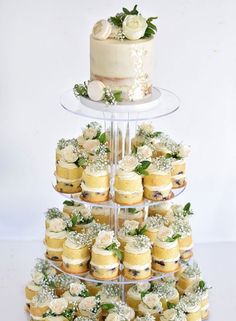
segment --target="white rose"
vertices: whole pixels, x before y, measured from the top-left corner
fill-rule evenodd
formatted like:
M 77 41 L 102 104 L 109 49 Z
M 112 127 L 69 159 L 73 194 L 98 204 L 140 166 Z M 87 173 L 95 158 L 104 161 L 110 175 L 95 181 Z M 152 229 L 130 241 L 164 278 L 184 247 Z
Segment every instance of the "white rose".
M 76 296 L 78 296 L 81 292 L 85 290 L 86 288 L 84 284 L 80 282 L 74 282 L 76 283 L 71 283 L 69 287 L 69 291 L 71 295 Z
M 79 210 L 79 211 L 82 215 L 84 218 L 88 218 L 91 217 L 91 213 L 89 208 L 82 208 L 80 209 Z
M 153 125 L 150 123 L 142 123 L 139 127 L 139 131 L 143 132 L 145 135 L 148 135 L 153 133 L 154 129 Z
M 123 32 L 126 38 L 130 40 L 136 40 L 141 38 L 144 36 L 147 26 L 147 24 L 145 18 L 140 15 L 127 15 L 123 22 L 122 29 L 123 27 Z
M 68 301 L 64 298 L 56 298 L 58 299 L 53 299 L 49 304 L 49 309 L 54 313 L 57 315 L 59 315 L 63 313 L 66 309 L 68 305 Z
M 91 100 L 95 101 L 99 101 L 103 100 L 105 92 L 105 86 L 101 81 L 97 80 L 93 80 L 88 83 L 88 95 Z
M 64 230 L 65 230 L 66 226 L 66 224 L 64 220 L 60 218 L 54 218 L 48 221 L 48 230 L 52 232 L 60 232 Z
M 105 248 L 112 244 L 113 242 L 114 235 L 114 231 L 100 231 L 96 239 L 95 244 L 97 247 L 101 248 Z
M 44 274 L 41 272 L 36 271 L 32 276 L 33 282 L 37 285 L 41 285 L 44 279 Z
M 184 157 L 182 158 L 188 157 L 188 156 L 190 152 L 190 147 L 186 145 L 181 145 L 179 151 L 179 153 L 180 157 Z
M 79 310 L 86 311 L 91 311 L 96 305 L 96 300 L 95 296 L 89 296 L 91 297 L 87 297 L 81 300 L 81 302 L 79 304 Z
M 125 170 L 123 171 L 129 172 L 133 171 L 139 163 L 138 159 L 136 157 L 132 156 L 125 156 L 120 162 L 119 160 L 119 165 L 120 169 Z
M 145 146 L 141 146 L 137 148 L 137 156 L 140 161 L 146 160 L 150 160 L 150 159 L 152 155 L 152 149 L 150 147 L 143 145 Z
M 120 319 L 119 314 L 118 314 L 114 312 L 113 313 L 109 313 L 105 320 L 106 321 L 120 321 Z
M 164 226 L 161 226 L 159 230 L 158 229 L 157 237 L 159 240 L 164 241 L 169 237 L 172 237 L 173 236 L 173 232 L 172 228 Z
M 100 144 L 99 140 L 95 139 L 88 139 L 90 140 L 86 140 L 83 145 L 83 147 L 85 150 L 86 151 L 89 153 L 95 153 L 98 148 L 100 145 Z
M 148 308 L 152 309 L 156 309 L 155 308 L 161 305 L 160 300 L 158 294 L 154 293 L 149 293 L 145 295 L 142 300 L 143 300 L 143 301 L 148 307 Z
M 157 149 L 160 143 L 160 139 L 156 137 L 155 137 L 151 139 L 148 144 L 151 146 L 155 149 Z
M 177 311 L 174 309 L 169 309 L 163 312 L 164 319 L 165 318 L 167 320 L 175 320 L 177 315 Z
M 139 222 L 134 220 L 125 220 L 124 223 L 124 227 L 128 229 L 130 231 L 132 231 L 138 228 L 139 226 Z
M 78 144 L 81 146 L 83 146 L 83 145 L 85 141 L 84 137 L 83 136 L 79 136 L 77 139 Z
M 133 320 L 135 318 L 135 314 L 134 310 L 130 307 L 126 305 L 127 306 L 124 306 L 123 310 L 124 316 L 125 314 L 126 319 L 131 320 Z
M 92 139 L 96 137 L 97 133 L 97 129 L 94 127 L 88 127 L 90 128 L 86 128 L 83 133 L 83 137 L 86 139 Z
M 108 21 L 104 19 L 103 20 L 99 20 L 94 26 L 92 32 L 92 34 L 94 38 L 99 40 L 103 40 L 107 39 L 110 35 L 112 31 L 112 26 L 109 21 Z
M 75 162 L 78 158 L 78 154 L 76 149 L 73 145 L 69 145 L 65 147 L 62 151 L 62 156 L 63 160 L 65 160 L 67 162 L 71 163 Z
M 145 292 L 150 289 L 151 285 L 149 282 L 142 283 L 140 282 L 136 284 L 137 290 L 140 292 Z

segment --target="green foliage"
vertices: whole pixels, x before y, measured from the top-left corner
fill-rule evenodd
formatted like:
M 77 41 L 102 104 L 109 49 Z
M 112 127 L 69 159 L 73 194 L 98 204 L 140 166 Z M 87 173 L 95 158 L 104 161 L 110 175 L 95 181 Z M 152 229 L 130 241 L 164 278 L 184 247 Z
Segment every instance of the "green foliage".
M 79 157 L 75 163 L 78 167 L 82 167 L 86 165 L 87 163 L 87 159 L 83 157 L 80 158 Z
M 135 208 L 128 208 L 128 213 L 130 213 L 134 214 L 139 212 L 140 211 Z
M 88 97 L 88 87 L 86 82 L 82 83 L 84 84 L 75 84 L 73 90 L 76 97 L 80 96 L 87 97 Z
M 191 203 L 189 202 L 187 203 L 186 203 L 183 209 L 183 210 L 186 216 L 187 215 L 193 215 L 193 212 L 191 208 Z
M 111 309 L 114 308 L 114 304 L 110 303 L 104 303 L 106 304 L 101 304 L 101 308 L 104 310 L 106 310 L 106 311 Z
M 105 132 L 101 134 L 100 134 L 98 138 L 98 139 L 101 144 L 105 144 L 107 141 L 106 133 Z
M 176 306 L 176 304 L 169 302 L 167 302 L 167 308 L 170 309 L 177 307 Z
M 180 234 L 176 234 L 171 237 L 167 237 L 166 242 L 173 242 L 182 236 Z
M 137 165 L 134 171 L 138 174 L 140 175 L 144 175 L 144 176 L 148 175 L 148 171 L 145 170 L 150 166 L 151 162 L 149 161 L 143 161 L 138 165 Z
M 144 234 L 146 230 L 146 225 L 144 225 L 144 226 L 140 228 L 137 228 L 132 232 L 127 233 L 132 236 L 140 235 L 144 235 Z
M 151 17 L 146 20 L 147 26 L 146 31 L 145 29 L 145 33 L 143 37 L 144 38 L 148 38 L 154 36 L 157 30 L 157 27 L 151 22 L 154 20 L 158 18 L 156 17 Z
M 179 156 L 177 152 L 172 152 L 174 153 L 167 153 L 165 156 L 165 158 L 170 159 L 171 158 L 175 158 L 173 159 L 179 160 L 183 158 Z
M 119 260 L 122 260 L 123 256 L 122 252 L 121 251 L 117 246 L 116 243 L 112 243 L 112 244 L 105 248 L 105 249 L 113 252 L 115 256 L 117 256 Z
M 66 200 L 62 203 L 65 205 L 70 206 L 74 206 L 75 202 L 74 204 L 74 201 L 70 200 Z

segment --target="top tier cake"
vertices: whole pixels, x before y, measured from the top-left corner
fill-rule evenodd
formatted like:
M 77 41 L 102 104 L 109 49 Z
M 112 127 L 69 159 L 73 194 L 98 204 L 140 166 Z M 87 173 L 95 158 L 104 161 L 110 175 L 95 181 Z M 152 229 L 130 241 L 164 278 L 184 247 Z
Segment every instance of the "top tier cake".
M 137 5 L 131 10 L 123 8 L 121 12 L 107 19 L 99 20 L 94 26 L 90 38 L 90 80 L 83 85 L 76 85 L 74 91 L 77 96 L 85 96 L 95 101 L 103 101 L 110 104 L 122 101 L 134 101 L 141 100 L 152 93 L 152 76 L 154 56 L 154 36 L 157 29 L 153 22 L 156 17 L 144 18 L 137 9 Z

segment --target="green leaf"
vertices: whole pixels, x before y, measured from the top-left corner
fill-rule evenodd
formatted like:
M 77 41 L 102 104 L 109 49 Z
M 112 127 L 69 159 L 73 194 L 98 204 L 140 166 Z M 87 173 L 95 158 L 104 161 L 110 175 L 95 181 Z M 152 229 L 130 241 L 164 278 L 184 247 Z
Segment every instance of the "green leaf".
M 146 169 L 150 166 L 151 162 L 149 161 L 142 161 L 141 164 L 143 169 Z
M 170 309 L 177 307 L 176 306 L 176 304 L 169 302 L 167 302 L 167 308 Z
M 114 308 L 114 304 L 110 303 L 104 303 L 106 304 L 101 304 L 101 308 L 104 310 L 109 310 L 113 308 Z
M 114 255 L 118 257 L 119 260 L 122 260 L 123 256 L 122 252 L 120 250 L 115 243 L 113 243 L 104 249 L 112 251 Z
M 157 131 L 153 133 L 152 136 L 153 137 L 158 137 L 163 133 L 161 131 Z
M 145 170 L 150 166 L 151 162 L 149 161 L 142 161 L 139 165 L 138 164 L 134 170 L 137 174 L 146 176 L 147 174 L 148 176 L 148 171 Z
M 205 287 L 205 283 L 202 279 L 200 282 L 199 280 L 199 287 L 200 289 L 204 289 Z
M 166 240 L 166 242 L 173 242 L 182 236 L 180 234 L 176 234 L 171 237 L 168 237 Z
M 68 206 L 74 206 L 74 201 L 70 200 L 66 200 L 62 203 Z
M 133 214 L 138 213 L 138 210 L 135 208 L 128 208 L 128 212 Z
M 191 203 L 189 202 L 187 203 L 186 203 L 183 209 L 185 211 L 189 211 L 191 207 Z
M 130 11 L 126 8 L 123 7 L 122 9 L 125 14 L 129 15 L 130 13 Z
M 88 297 L 90 295 L 88 290 L 85 290 L 81 292 L 80 295 L 82 297 Z
M 87 97 L 88 97 L 87 86 L 86 82 L 83 83 L 85 84 L 75 84 L 73 90 L 76 97 L 80 96 Z
M 78 167 L 83 167 L 87 162 L 88 161 L 84 158 L 82 157 L 78 159 L 77 160 L 75 163 Z
M 101 134 L 98 139 L 100 140 L 98 141 L 102 144 L 105 144 L 107 140 L 106 133 L 105 132 Z
M 122 100 L 122 96 L 121 98 L 122 94 L 122 91 L 120 91 L 116 90 L 118 91 L 113 91 L 113 94 L 116 102 L 121 102 Z
M 175 158 L 173 159 L 179 160 L 182 158 L 176 153 L 167 153 L 165 156 L 166 159 Z
M 75 227 L 78 221 L 78 219 L 77 215 L 73 215 L 71 219 L 72 227 L 72 228 Z

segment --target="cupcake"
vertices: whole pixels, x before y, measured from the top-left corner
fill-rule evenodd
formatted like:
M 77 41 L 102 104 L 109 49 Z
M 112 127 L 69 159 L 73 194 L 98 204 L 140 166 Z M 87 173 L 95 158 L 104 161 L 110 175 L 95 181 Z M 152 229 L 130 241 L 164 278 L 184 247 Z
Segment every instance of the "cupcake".
M 86 208 L 81 207 L 80 208 L 73 210 L 72 215 L 73 229 L 74 230 L 78 232 L 86 232 L 86 230 L 90 227 L 92 222 L 93 222 L 94 218 L 91 213 L 90 209 L 85 207 Z
M 186 267 L 179 277 L 178 281 L 176 286 L 178 291 L 182 294 L 184 293 L 186 289 L 201 278 L 201 272 L 199 267 L 197 263 L 195 262 L 194 261 L 192 265 L 188 264 L 187 263 Z
M 166 158 L 162 157 L 158 159 L 155 159 L 152 163 L 148 168 L 148 175 L 144 176 L 144 197 L 151 200 L 158 201 L 166 200 L 170 199 L 172 195 L 171 192 L 172 187 L 171 176 L 170 169 L 171 171 L 171 163 L 169 159 L 164 159 Z
M 39 321 L 44 320 L 44 314 L 48 311 L 51 300 L 55 298 L 55 296 L 50 288 L 46 287 L 42 287 L 41 289 L 36 296 L 34 296 L 30 304 L 30 311 L 29 309 L 31 320 L 34 321 Z
M 44 315 L 44 321 L 68 321 L 72 319 L 71 317 L 69 320 L 69 313 L 72 318 L 74 314 L 72 311 L 67 310 L 68 306 L 68 301 L 64 298 L 54 298 L 56 299 L 52 299 L 49 303 L 49 309 Z M 68 317 L 68 318 L 64 316 L 67 315 L 68 315 Z
M 176 281 L 177 281 L 174 273 L 169 273 L 171 274 L 166 275 L 161 272 L 154 272 L 154 275 L 159 278 L 158 279 L 151 281 L 152 286 L 154 286 L 160 284 L 166 284 L 170 286 L 175 287 L 176 285 Z
M 57 182 L 56 187 L 57 191 L 65 193 L 76 193 L 81 190 L 80 186 L 83 169 L 87 161 L 87 154 L 83 151 L 79 149 L 77 144 L 75 140 L 72 140 L 61 152 L 61 158 L 58 162 L 56 166 L 56 178 Z
M 123 227 L 122 226 L 125 220 L 133 220 L 138 222 L 141 223 L 144 221 L 145 213 L 145 209 L 141 208 L 124 208 L 126 209 L 121 208 L 118 215 L 119 223 L 119 227 Z
M 162 226 L 157 233 L 157 237 L 154 243 L 152 251 L 152 267 L 155 271 L 167 273 L 176 271 L 179 267 L 180 252 L 179 251 L 178 240 L 179 235 L 174 233 L 172 229 L 165 226 Z
M 135 285 L 131 286 L 127 292 L 126 297 L 126 301 L 128 305 L 134 309 L 134 311 L 136 311 L 138 310 L 138 306 L 141 302 L 143 292 L 144 293 L 145 293 L 150 290 L 151 286 L 151 283 L 147 282 L 143 283 L 140 282 Z
M 93 246 L 92 246 L 90 266 L 91 264 L 91 273 L 96 279 L 107 280 L 113 279 L 117 277 L 119 273 L 119 261 L 121 258 L 121 253 L 119 249 L 120 244 L 114 235 L 114 231 L 101 231 L 98 235 Z
M 136 157 L 132 156 L 125 156 L 120 162 L 119 160 L 118 171 L 116 172 L 115 179 L 114 187 L 115 193 L 115 200 L 118 204 L 129 205 L 133 205 L 142 202 L 143 198 L 143 194 L 142 177 L 141 173 L 139 169 L 141 165 Z
M 178 242 L 179 246 L 180 254 L 181 259 L 187 261 L 191 258 L 193 254 L 192 249 L 193 249 L 192 230 L 190 225 L 188 221 L 186 220 L 181 219 L 177 220 L 171 225 L 175 233 L 180 235 L 179 239 L 178 237 Z
M 155 320 L 159 320 L 161 312 L 162 312 L 162 305 L 160 300 L 158 294 L 150 292 L 150 293 L 145 294 L 142 298 L 142 300 L 138 307 L 138 315 L 143 316 L 147 315 L 151 315 L 156 318 L 155 319 Z
M 100 297 L 98 296 L 89 296 L 85 298 L 83 298 L 79 304 L 78 316 L 82 316 L 94 318 L 97 320 L 101 320 L 101 311 L 102 313 L 101 306 Z
M 65 200 L 63 203 L 63 212 L 65 215 L 70 217 L 73 216 L 73 211 L 75 210 L 79 210 L 83 209 L 82 210 L 86 208 L 87 207 L 83 204 L 76 202 L 73 200 Z
M 169 224 L 171 224 L 177 220 L 184 220 L 189 221 L 189 218 L 192 214 L 193 216 L 193 211 L 191 207 L 191 203 L 189 202 L 184 205 L 184 206 L 177 204 L 173 204 L 171 205 L 171 209 L 167 215 L 166 216 L 166 217 L 169 222 Z
M 96 222 L 103 224 L 106 224 L 111 226 L 113 222 L 113 216 L 114 210 L 111 208 L 101 207 L 97 206 L 93 206 L 91 209 L 91 213 L 94 218 Z
M 199 296 L 195 294 L 190 293 L 186 295 L 182 297 L 181 297 L 180 301 L 176 308 L 179 309 L 181 309 L 186 315 L 186 317 L 187 321 L 200 321 L 202 320 L 201 315 L 201 306 Z
M 120 248 L 123 252 L 125 246 L 127 243 L 132 237 L 132 236 L 137 235 L 138 232 L 139 234 L 139 222 L 131 220 L 126 220 L 125 222 L 124 220 L 124 225 L 118 232 L 118 239 L 120 243 Z
M 157 215 L 166 216 L 171 210 L 171 203 L 168 201 L 163 201 L 154 205 L 149 206 L 148 213 L 149 216 L 153 216 Z
M 172 308 L 170 309 L 168 309 L 163 312 L 160 317 L 160 321 L 187 321 L 187 319 L 185 313 L 180 310 Z
M 144 235 L 138 235 L 132 237 L 125 246 L 124 251 L 124 258 L 123 262 L 124 268 L 124 276 L 128 279 L 141 280 L 150 277 L 151 273 L 151 244 L 149 238 Z
M 192 293 L 199 296 L 200 300 L 201 308 L 201 316 L 202 320 L 206 320 L 208 318 L 209 312 L 209 302 L 208 295 L 209 289 L 206 285 L 206 284 L 203 280 L 199 280 L 194 283 L 189 287 L 186 289 L 185 294 L 187 294 Z
M 151 216 L 145 219 L 144 224 L 143 222 L 144 230 L 144 234 L 149 237 L 150 241 L 153 243 L 154 243 L 157 237 L 158 232 L 161 227 L 165 224 L 166 220 L 161 216 L 157 215 L 155 216 Z
M 121 289 L 119 285 L 113 284 L 103 284 L 100 291 L 98 293 L 99 297 L 100 295 L 102 311 L 102 315 L 105 316 L 108 314 L 109 309 L 106 309 L 110 307 L 111 307 L 120 301 L 121 291 Z
M 125 320 L 126 321 L 130 321 L 134 319 L 135 317 L 135 311 L 124 302 L 120 301 L 118 303 L 117 301 L 111 309 L 109 309 L 109 313 L 105 320 L 107 321 L 111 321 L 115 320 L 115 321 L 119 320 L 121 321 Z
M 78 280 L 69 284 L 69 289 L 63 293 L 62 297 L 66 299 L 68 301 L 68 305 L 70 309 L 71 308 L 74 306 L 78 306 L 78 305 L 84 297 L 88 297 L 89 296 L 89 292 L 85 284 Z
M 82 190 L 81 196 L 83 200 L 93 203 L 107 201 L 109 198 L 109 192 L 110 178 L 108 162 L 106 155 L 101 154 L 97 155 L 93 162 L 88 165 L 83 173 L 81 186 Z
M 155 131 L 153 126 L 152 123 L 142 123 L 137 127 L 137 131 L 135 136 L 131 141 L 131 147 L 133 152 L 134 152 L 138 149 L 137 148 L 142 146 L 147 145 L 150 147 L 154 148 L 155 145 L 159 142 L 159 138 L 158 138 L 161 134 L 161 132 L 157 131 Z
M 63 271 L 74 274 L 79 274 L 84 273 L 88 271 L 88 265 L 90 257 L 90 253 L 89 248 L 90 241 L 87 235 L 85 234 L 78 233 L 74 232 L 69 232 L 66 240 L 63 245 L 62 264 Z
M 62 273 L 55 275 L 54 283 L 54 287 L 56 295 L 59 297 L 63 296 L 64 293 L 69 290 L 71 282 L 72 283 L 78 282 L 76 281 L 79 280 L 75 277 L 67 274 Z
M 32 275 L 32 280 L 26 285 L 25 290 L 26 303 L 28 307 L 29 307 L 32 300 L 34 296 L 35 296 L 39 293 L 42 288 L 42 286 L 48 286 L 52 284 L 54 284 L 55 274 L 56 276 L 56 270 L 52 267 L 51 266 L 48 261 L 41 259 L 37 259 Z
M 176 288 L 168 283 L 163 282 L 158 284 L 153 285 L 152 290 L 152 292 L 158 294 L 159 297 L 162 304 L 163 310 L 166 310 L 168 306 L 168 303 L 174 304 L 176 305 L 179 301 L 179 294 Z
M 60 209 L 54 208 L 50 209 L 46 212 L 46 226 L 47 226 L 45 235 L 46 257 L 52 260 L 61 260 L 63 249 L 63 244 L 66 238 L 67 234 L 68 221 L 65 217 L 63 213 L 58 210 Z

